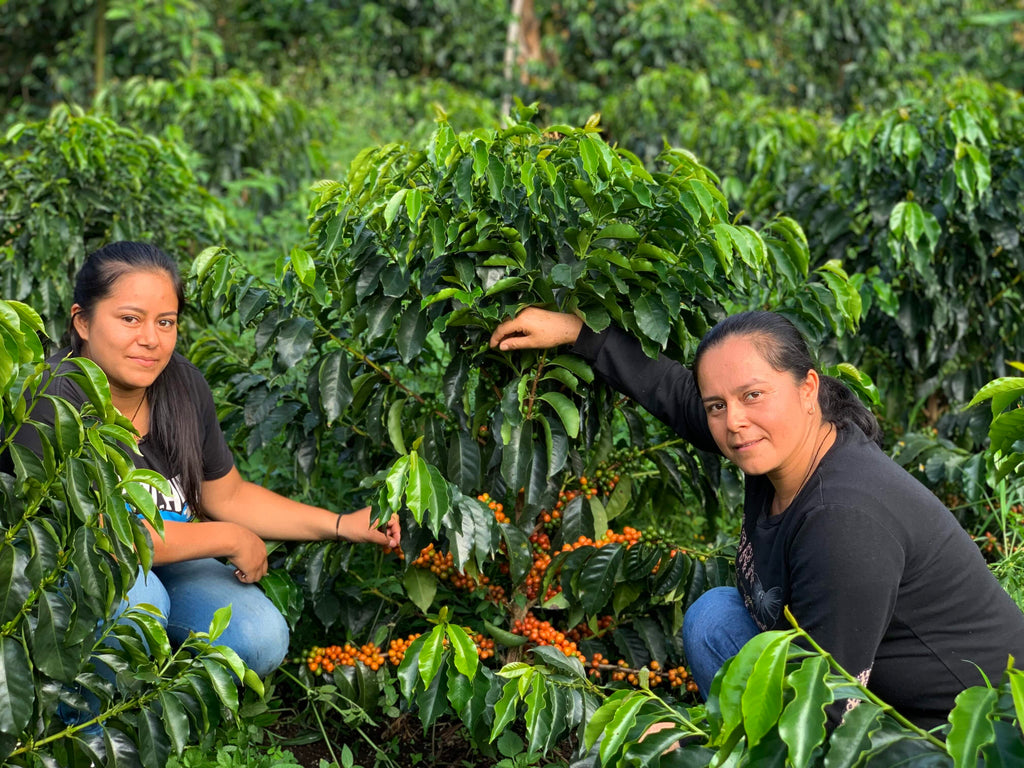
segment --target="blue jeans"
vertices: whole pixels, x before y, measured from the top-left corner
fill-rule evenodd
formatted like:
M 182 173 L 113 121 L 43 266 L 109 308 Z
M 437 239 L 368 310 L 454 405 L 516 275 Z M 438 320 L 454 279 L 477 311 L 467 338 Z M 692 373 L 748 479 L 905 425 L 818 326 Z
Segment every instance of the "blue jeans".
M 715 587 L 702 594 L 686 611 L 681 632 L 683 641 L 684 651 L 691 675 L 697 684 L 701 695 L 706 699 L 715 675 L 727 659 L 734 657 L 742 647 L 760 631 L 747 610 L 736 587 Z
M 148 603 L 157 607 L 166 619 L 167 632 L 172 645 L 180 644 L 194 631 L 207 631 L 217 609 L 230 605 L 232 609 L 229 625 L 215 643 L 230 646 L 252 670 L 262 678 L 279 666 L 286 656 L 289 642 L 289 628 L 282 614 L 256 585 L 240 583 L 234 574 L 235 567 L 211 558 L 175 563 L 154 567 L 149 574 L 141 574 L 126 596 L 126 605 Z

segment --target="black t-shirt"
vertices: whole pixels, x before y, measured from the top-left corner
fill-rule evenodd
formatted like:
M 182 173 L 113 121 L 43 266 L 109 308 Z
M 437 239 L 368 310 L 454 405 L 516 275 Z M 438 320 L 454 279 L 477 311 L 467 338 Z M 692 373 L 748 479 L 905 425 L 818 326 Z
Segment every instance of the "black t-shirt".
M 781 608 L 787 604 L 799 624 L 848 671 L 859 675 L 869 688 L 915 723 L 928 728 L 944 723 L 957 695 L 963 688 L 984 683 L 976 665 L 993 681 L 998 681 L 1010 655 L 1024 659 L 1024 615 L 990 572 L 976 545 L 944 505 L 927 489 L 881 451 L 855 425 L 838 430 L 836 440 L 787 510 L 778 516 L 768 515 L 775 492 L 767 476 L 746 476 L 744 520 L 737 557 L 737 582 L 747 608 L 761 629 L 789 629 Z M 636 341 L 617 328 L 596 335 L 585 327 L 572 351 L 589 360 L 601 378 L 631 397 L 686 439 L 707 450 L 716 450 L 691 372 L 663 355 L 652 361 Z
M 177 367 L 183 374 L 187 391 L 183 394 L 195 404 L 199 423 L 203 462 L 203 480 L 215 480 L 226 475 L 234 465 L 233 458 L 218 421 L 211 391 L 201 372 L 181 354 L 175 352 L 167 365 Z M 164 454 L 148 436 L 142 436 L 138 445 L 142 455 L 129 451 L 136 467 L 155 470 L 170 480 L 173 494 L 167 497 L 154 488 L 151 492 L 163 519 L 176 521 L 189 520 L 194 517 L 193 511 L 187 508 L 177 479 Z M 46 393 L 63 398 L 79 409 L 88 399 L 82 389 L 70 377 L 58 375 L 44 383 Z M 35 429 L 25 424 L 14 438 L 16 442 L 40 454 L 41 446 L 39 436 Z M 49 401 L 40 398 L 32 412 L 32 420 L 52 425 L 54 420 L 53 407 Z M 66 349 L 46 361 L 58 374 L 73 367 L 72 363 L 62 362 L 67 355 Z

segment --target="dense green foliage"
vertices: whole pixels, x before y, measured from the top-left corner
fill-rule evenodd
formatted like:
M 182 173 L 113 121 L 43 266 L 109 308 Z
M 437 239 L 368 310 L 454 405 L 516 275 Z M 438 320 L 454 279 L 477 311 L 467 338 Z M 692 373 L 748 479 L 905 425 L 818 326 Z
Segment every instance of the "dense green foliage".
M 196 245 L 221 239 L 224 233 L 224 208 L 199 186 L 179 146 L 117 126 L 110 118 L 82 114 L 60 107 L 45 121 L 15 124 L 6 134 L 0 165 L 0 185 L 3 189 L 4 211 L 0 249 L 3 266 L 1 284 L 4 298 L 30 302 L 43 316 L 48 337 L 58 342 L 67 324 L 73 278 L 87 253 L 109 241 L 130 238 L 154 239 L 186 257 Z
M 290 664 L 239 706 L 225 652 L 175 653 L 145 614 L 111 630 L 108 617 L 149 552 L 124 504 L 146 505 L 115 437 L 124 435 L 97 371 L 83 370 L 93 405 L 81 416 L 64 409 L 43 462 L 23 455 L 3 481 L 0 624 L 7 699 L 0 707 L 0 747 L 12 764 L 89 762 L 97 745 L 56 716 L 57 699 L 81 705 L 83 688 L 97 694 L 106 750 L 122 764 L 207 766 L 201 750 L 224 746 L 221 764 L 255 763 L 252 749 L 280 725 L 317 734 L 335 763 L 560 765 L 604 733 L 589 761 L 651 765 L 678 731 L 637 744 L 644 725 L 667 717 L 695 738 L 661 764 L 766 764 L 825 765 L 1011 763 L 1020 757 L 1021 675 L 963 694 L 943 748 L 869 702 L 825 744 L 821 705 L 850 687 L 826 657 L 796 651 L 791 634 L 766 636 L 728 668 L 706 708 L 662 682 L 668 666 L 685 664 L 675 637 L 684 608 L 707 586 L 727 582 L 740 488 L 735 472 L 681 444 L 648 416 L 597 383 L 583 363 L 565 354 L 497 354 L 485 344 L 493 325 L 529 302 L 579 312 L 593 328 L 613 322 L 685 360 L 703 331 L 724 313 L 757 305 L 786 311 L 817 344 L 823 363 L 855 363 L 837 369 L 877 408 L 897 459 L 943 497 L 977 539 L 1003 585 L 1024 605 L 1024 511 L 1020 379 L 1009 374 L 1024 345 L 1024 169 L 1022 113 L 1024 6 L 995 0 L 583 1 L 505 3 L 295 0 L 14 0 L 0 4 L 0 315 L 4 445 L 27 418 L 23 395 L 37 390 L 43 346 L 57 346 L 68 319 L 70 280 L 86 252 L 114 239 L 152 239 L 194 269 L 183 343 L 216 387 L 221 418 L 246 476 L 324 507 L 399 510 L 405 527 L 402 559 L 327 542 L 275 548 L 264 588 L 291 621 L 296 653 L 334 640 L 379 648 L 402 641 L 401 666 L 299 666 Z M 542 644 L 526 651 L 516 621 L 580 635 L 579 658 Z M 590 664 L 595 656 L 624 663 L 629 682 Z M 119 672 L 113 683 L 96 675 L 89 660 L 98 655 Z M 496 655 L 476 660 L 482 637 Z

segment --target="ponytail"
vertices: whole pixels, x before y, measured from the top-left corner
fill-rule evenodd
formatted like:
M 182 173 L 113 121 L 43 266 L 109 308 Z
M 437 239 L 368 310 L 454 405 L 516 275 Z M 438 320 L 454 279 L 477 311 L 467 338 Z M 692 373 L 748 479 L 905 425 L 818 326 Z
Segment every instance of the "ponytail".
M 819 384 L 818 401 L 824 419 L 828 420 L 840 428 L 855 425 L 870 439 L 882 448 L 882 431 L 877 419 L 848 386 L 838 379 L 830 376 L 819 375 Z

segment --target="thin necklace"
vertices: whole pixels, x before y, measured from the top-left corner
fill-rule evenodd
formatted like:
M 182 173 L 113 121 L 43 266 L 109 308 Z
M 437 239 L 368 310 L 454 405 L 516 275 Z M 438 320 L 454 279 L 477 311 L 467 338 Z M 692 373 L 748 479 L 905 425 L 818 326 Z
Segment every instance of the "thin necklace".
M 139 413 L 143 404 L 147 398 L 148 394 L 148 386 L 144 391 L 143 395 L 138 404 L 130 420 L 134 424 L 135 419 Z
M 831 434 L 833 430 L 833 424 L 829 422 L 827 431 L 818 444 L 805 474 L 800 484 L 785 507 L 780 508 L 776 514 L 780 513 L 786 509 L 800 493 L 808 481 L 813 472 L 816 467 L 820 452 L 825 442 Z

